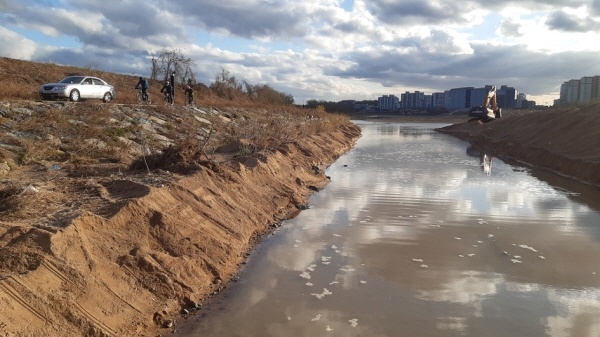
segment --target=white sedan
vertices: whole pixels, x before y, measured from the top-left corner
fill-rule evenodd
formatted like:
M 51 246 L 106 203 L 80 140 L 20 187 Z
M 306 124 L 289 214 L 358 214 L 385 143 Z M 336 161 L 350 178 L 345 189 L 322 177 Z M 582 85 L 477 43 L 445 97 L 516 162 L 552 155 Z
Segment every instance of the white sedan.
M 81 99 L 101 99 L 105 102 L 109 102 L 114 99 L 116 95 L 114 87 L 103 80 L 95 77 L 85 76 L 70 76 L 56 83 L 50 83 L 40 86 L 39 92 L 43 99 L 68 98 L 75 103 Z

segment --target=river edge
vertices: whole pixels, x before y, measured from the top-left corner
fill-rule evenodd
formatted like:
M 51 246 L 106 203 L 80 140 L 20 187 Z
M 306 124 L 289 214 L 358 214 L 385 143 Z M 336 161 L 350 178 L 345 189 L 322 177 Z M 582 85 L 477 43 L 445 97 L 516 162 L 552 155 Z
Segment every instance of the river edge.
M 359 119 L 353 116 L 353 120 L 362 120 L 380 123 L 423 123 L 450 124 L 436 130 L 439 132 L 446 133 L 480 147 L 485 148 L 496 155 L 505 156 L 534 167 L 540 167 L 546 170 L 566 176 L 566 174 L 559 173 L 550 168 L 546 167 L 544 162 L 539 160 L 539 156 L 530 156 L 531 153 L 536 154 L 538 150 L 534 141 L 521 141 L 519 146 L 523 148 L 524 152 L 502 152 L 503 147 L 498 147 L 498 143 L 513 142 L 524 134 L 532 134 L 535 130 L 540 128 L 538 119 L 551 119 L 559 116 L 561 120 L 554 120 L 556 129 L 560 129 L 567 134 L 579 133 L 588 135 L 594 132 L 594 128 L 584 127 L 580 129 L 565 130 L 562 126 L 564 122 L 563 117 L 571 120 L 591 118 L 595 120 L 595 115 L 583 115 L 575 113 L 571 115 L 560 115 L 564 112 L 555 113 L 551 112 L 545 115 L 548 111 L 541 112 L 538 116 L 539 112 L 527 111 L 515 112 L 504 117 L 504 124 L 499 122 L 484 124 L 473 121 L 467 116 L 463 115 L 428 116 L 365 116 Z M 565 149 L 561 146 L 548 147 L 548 151 L 554 151 L 554 158 L 562 162 L 571 162 L 573 153 L 564 154 Z M 571 171 L 571 179 L 581 181 L 590 186 L 595 186 L 583 177 L 577 175 L 577 171 Z M 543 133 L 547 137 L 556 138 L 554 131 Z M 584 156 L 593 158 L 595 153 L 589 152 Z M 513 125 L 520 125 L 524 128 L 513 128 Z M 554 130 L 551 126 L 546 126 L 546 130 Z M 502 133 L 502 136 L 497 136 L 497 133 Z M 593 166 L 593 162 L 588 164 Z M 524 117 L 530 114 L 532 116 Z
M 0 308 L 0 334 L 4 336 L 155 336 L 176 330 L 176 323 L 200 307 L 202 302 L 219 293 L 235 277 L 251 249 L 288 218 L 300 211 L 310 196 L 329 182 L 323 170 L 351 148 L 360 135 L 360 129 L 351 123 L 332 132 L 317 134 L 289 144 L 260 160 L 243 158 L 217 168 L 202 168 L 199 172 L 160 187 L 141 185 L 118 179 L 105 186 L 111 196 L 128 195 L 127 202 L 117 213 L 107 218 L 88 211 L 75 219 L 65 228 L 54 233 L 27 225 L 1 224 L 3 241 L 12 242 L 10 255 L 22 266 L 34 253 L 36 266 L 28 266 L 26 272 L 6 276 L 0 279 L 0 301 L 9 304 Z
M 298 211 L 298 205 L 303 205 L 310 195 L 328 182 L 322 170 L 352 147 L 360 132 L 356 127 L 348 126 L 332 134 L 309 137 L 306 142 L 292 144 L 263 161 L 242 162 L 219 171 L 204 169 L 199 173 L 162 187 L 139 186 L 116 180 L 108 189 L 111 194 L 129 194 L 132 198 L 126 206 L 109 220 L 89 213 L 75 219 L 69 227 L 54 234 L 24 226 L 3 233 L 3 239 L 17 238 L 35 246 L 46 254 L 34 271 L 0 279 L 0 301 L 11 304 L 0 309 L 0 332 L 7 336 L 45 335 L 50 336 L 78 335 L 91 336 L 153 336 L 170 332 L 176 328 L 177 321 L 192 313 L 201 302 L 220 292 L 235 276 L 250 249 L 283 220 Z M 585 160 L 592 171 L 598 168 L 598 138 L 595 132 L 600 116 L 596 110 L 586 110 L 582 115 L 579 108 L 571 114 L 555 113 L 507 118 L 483 125 L 459 120 L 442 131 L 497 151 L 503 148 L 497 144 L 538 151 L 539 144 L 565 139 L 544 149 L 553 153 L 555 161 Z M 528 160 L 526 151 L 511 153 L 514 158 L 543 167 L 540 155 Z M 30 252 L 24 250 L 21 263 L 27 263 Z M 391 122 L 417 122 L 402 117 Z M 571 170 L 574 176 L 586 170 Z M 567 121 L 578 125 L 564 128 Z M 133 193 L 142 188 L 148 193 Z
M 571 106 L 534 111 L 518 111 L 509 112 L 505 117 L 486 123 L 473 120 L 456 123 L 436 130 L 467 141 L 473 145 L 488 151 L 493 155 L 506 157 L 537 168 L 544 169 L 589 185 L 600 187 L 600 138 L 597 133 L 600 128 L 600 103 L 586 106 Z

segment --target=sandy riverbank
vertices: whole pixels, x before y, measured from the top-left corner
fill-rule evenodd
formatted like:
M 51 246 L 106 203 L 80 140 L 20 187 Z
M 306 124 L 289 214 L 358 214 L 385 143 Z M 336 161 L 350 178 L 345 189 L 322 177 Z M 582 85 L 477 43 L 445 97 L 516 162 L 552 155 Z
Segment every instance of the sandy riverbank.
M 0 129 L 0 161 L 4 166 L 0 188 L 0 336 L 153 336 L 170 332 L 179 320 L 203 301 L 220 292 L 236 274 L 250 249 L 284 220 L 299 211 L 315 191 L 323 188 L 329 182 L 323 170 L 351 147 L 360 135 L 359 128 L 348 122 L 333 125 L 328 119 L 290 115 L 288 125 L 305 125 L 305 133 L 270 150 L 244 156 L 233 156 L 239 148 L 220 161 L 200 161 L 193 164 L 193 173 L 179 174 L 162 164 L 164 169 L 124 171 L 112 161 L 70 160 L 58 163 L 54 157 L 30 158 L 27 164 L 17 156 L 26 150 L 33 155 L 69 151 L 74 138 L 83 130 L 88 132 L 81 144 L 105 144 L 92 137 L 117 130 L 118 123 L 131 124 L 142 117 L 145 137 L 168 142 L 172 140 L 169 125 L 183 125 L 182 120 L 199 123 L 195 130 L 207 127 L 209 117 L 218 122 L 257 120 L 267 109 L 237 108 L 216 110 L 208 108 L 166 110 L 160 107 L 140 106 L 19 102 L 1 105 L 3 124 Z M 60 135 L 63 140 L 47 150 L 38 142 L 30 142 L 31 133 L 14 131 L 35 122 L 39 115 L 41 125 L 59 125 L 72 108 L 76 109 Z M 126 142 L 118 153 L 123 159 L 139 153 L 137 145 Z M 326 124 L 328 131 L 309 133 L 308 128 L 319 129 L 318 123 Z M 133 130 L 132 139 L 141 132 L 129 126 L 121 130 Z M 91 126 L 100 126 L 100 133 L 90 133 Z M 82 113 L 82 109 L 96 109 L 93 113 Z M 148 156 L 143 159 L 151 164 L 154 157 Z M 178 158 L 163 155 L 161 160 Z M 248 138 L 240 144 L 253 144 Z M 82 120 L 73 127 L 75 117 Z M 45 134 L 56 132 L 49 127 Z M 48 136 L 47 143 L 57 138 Z
M 491 122 L 482 124 L 475 121 L 458 123 L 440 129 L 441 132 L 450 134 L 480 146 L 498 155 L 512 158 L 536 167 L 545 169 L 579 180 L 588 184 L 600 186 L 600 103 L 582 107 L 569 107 L 549 109 L 537 111 L 522 111 L 513 113 Z

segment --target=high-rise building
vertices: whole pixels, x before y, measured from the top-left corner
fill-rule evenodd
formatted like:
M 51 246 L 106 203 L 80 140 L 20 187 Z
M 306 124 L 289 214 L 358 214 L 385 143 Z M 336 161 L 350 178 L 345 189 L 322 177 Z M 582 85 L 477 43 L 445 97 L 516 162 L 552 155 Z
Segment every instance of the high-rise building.
M 425 95 L 424 93 L 422 103 L 420 108 L 424 108 L 428 109 L 433 107 L 433 96 L 431 95 Z
M 442 109 L 444 108 L 445 94 L 443 93 L 438 92 L 432 94 L 432 107 L 435 109 Z
M 578 98 L 577 101 L 583 103 L 589 103 L 592 99 L 592 97 L 593 77 L 582 77 L 579 82 Z
M 399 98 L 394 95 L 384 95 L 378 98 L 378 104 L 380 111 L 391 111 L 399 109 L 400 105 Z
M 466 109 L 471 107 L 471 91 L 475 88 L 471 87 L 464 87 L 462 88 L 454 88 L 449 90 L 449 102 L 447 102 L 445 107 L 449 110 L 459 110 Z
M 497 91 L 497 103 L 500 108 L 511 109 L 516 108 L 517 92 L 515 88 L 506 86 L 507 85 L 502 85 Z
M 444 90 L 444 108 L 449 110 L 449 107 L 452 105 L 451 100 L 452 99 L 451 96 L 450 90 L 446 90 L 445 92 Z
M 523 103 L 528 100 L 527 99 L 526 95 L 523 93 L 518 93 L 517 95 L 516 108 L 524 108 L 524 104 Z
M 404 109 L 418 109 L 424 107 L 424 93 L 419 91 L 415 91 L 414 93 L 411 93 L 407 91 L 403 94 L 401 94 L 401 108 Z
M 579 95 L 579 87 L 580 81 L 578 80 L 572 79 L 567 82 L 566 94 L 566 98 L 565 103 L 573 103 L 577 102 Z
M 600 76 L 594 76 L 592 79 L 592 101 L 600 101 Z
M 378 98 L 377 104 L 380 111 L 407 110 L 442 109 L 453 111 L 469 109 L 473 107 L 482 105 L 485 97 L 493 85 L 485 85 L 484 87 L 478 88 L 470 87 L 454 88 L 442 92 L 438 92 L 428 95 L 420 91 L 410 92 L 407 91 L 400 95 L 400 99 L 394 95 L 384 95 Z M 520 108 L 526 100 L 525 95 L 521 99 L 515 88 L 503 84 L 496 92 L 496 98 L 498 107 L 508 109 Z M 593 78 L 592 84 L 589 89 L 591 93 L 592 97 L 600 97 L 600 75 Z M 564 83 L 561 87 L 561 97 L 568 92 L 573 95 L 572 81 Z M 578 93 L 579 87 L 575 92 Z
M 486 85 L 485 87 L 481 88 L 475 88 L 471 89 L 471 96 L 469 108 L 470 108 L 477 106 L 481 106 L 483 103 L 484 98 L 485 98 L 492 86 L 490 85 Z
M 600 101 L 600 76 L 588 76 L 578 79 L 573 79 L 564 82 L 561 86 L 559 99 L 555 101 L 555 104 L 561 105 L 579 103 L 588 103 L 596 101 Z

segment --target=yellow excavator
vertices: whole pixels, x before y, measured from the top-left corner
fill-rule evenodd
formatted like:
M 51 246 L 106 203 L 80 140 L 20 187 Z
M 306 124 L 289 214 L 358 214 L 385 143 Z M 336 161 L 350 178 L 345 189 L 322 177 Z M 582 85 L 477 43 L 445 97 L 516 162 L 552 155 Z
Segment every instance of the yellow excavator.
M 484 123 L 489 122 L 502 117 L 501 109 L 497 106 L 496 91 L 496 86 L 491 86 L 487 93 L 484 97 L 482 106 L 477 106 L 470 109 L 469 114 L 470 117 L 474 117 L 470 120 L 478 120 Z

